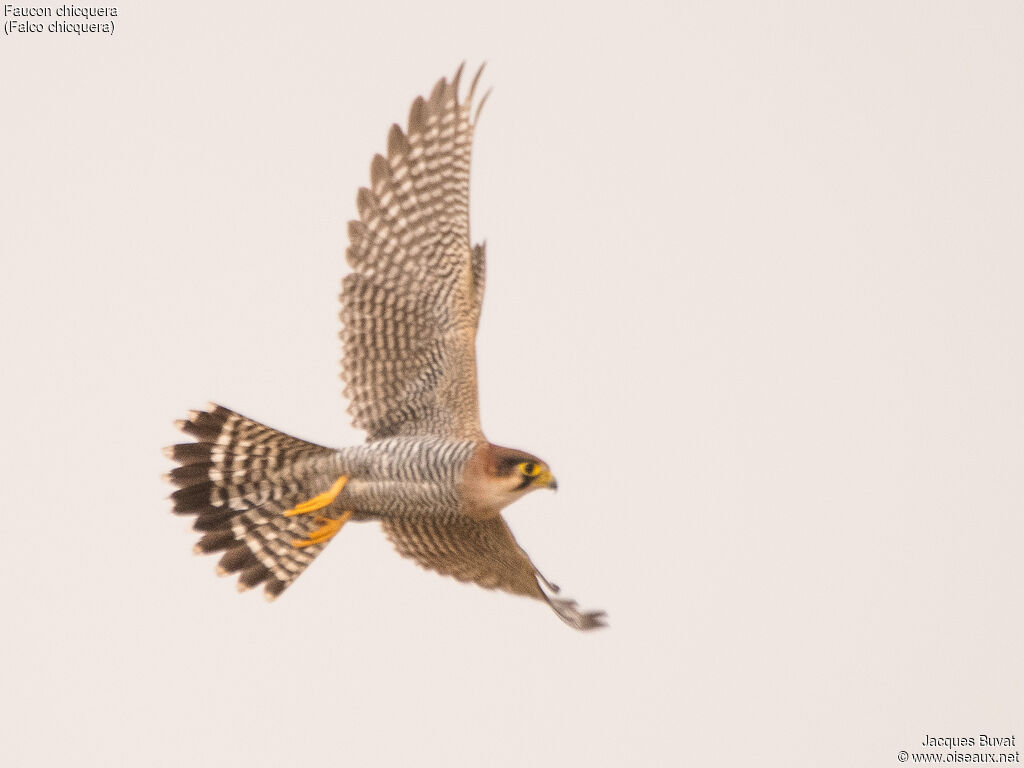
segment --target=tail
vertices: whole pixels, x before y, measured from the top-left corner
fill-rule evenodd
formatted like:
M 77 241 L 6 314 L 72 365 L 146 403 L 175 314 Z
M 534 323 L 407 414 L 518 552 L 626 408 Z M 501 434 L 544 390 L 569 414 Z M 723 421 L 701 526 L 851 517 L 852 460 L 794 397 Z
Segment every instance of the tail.
M 204 533 L 193 550 L 197 553 L 224 552 L 217 569 L 219 574 L 239 573 L 238 589 L 242 592 L 263 583 L 267 600 L 277 598 L 321 552 L 329 539 L 314 534 L 325 518 L 308 514 L 289 516 L 282 514 L 314 496 L 326 492 L 340 474 L 337 451 L 289 436 L 225 408 L 211 404 L 208 411 L 191 411 L 188 418 L 175 423 L 180 430 L 196 440 L 164 449 L 167 456 L 179 464 L 166 478 L 179 488 L 171 495 L 175 514 L 196 516 L 192 529 Z M 328 507 L 322 513 L 336 517 L 340 514 Z

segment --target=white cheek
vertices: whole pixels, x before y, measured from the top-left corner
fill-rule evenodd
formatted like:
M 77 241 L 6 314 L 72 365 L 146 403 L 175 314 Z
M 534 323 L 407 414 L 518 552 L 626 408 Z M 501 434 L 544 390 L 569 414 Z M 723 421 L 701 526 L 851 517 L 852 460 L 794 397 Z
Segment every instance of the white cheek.
M 488 505 L 502 508 L 515 501 L 523 495 L 530 488 L 519 489 L 520 480 L 517 478 L 504 478 L 487 484 L 485 491 Z
M 533 487 L 518 488 L 523 479 L 517 476 L 509 477 L 484 477 L 477 474 L 468 478 L 462 489 L 467 510 L 471 516 L 485 518 L 497 514 L 503 509 L 520 498 Z

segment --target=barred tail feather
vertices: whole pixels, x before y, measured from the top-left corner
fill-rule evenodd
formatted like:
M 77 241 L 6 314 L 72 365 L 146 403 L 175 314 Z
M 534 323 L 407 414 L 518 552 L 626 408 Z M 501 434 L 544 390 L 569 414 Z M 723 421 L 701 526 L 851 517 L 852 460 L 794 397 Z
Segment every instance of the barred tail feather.
M 337 451 L 295 438 L 212 403 L 206 411 L 191 411 L 188 418 L 175 423 L 180 430 L 196 440 L 165 448 L 165 454 L 179 465 L 166 476 L 179 489 L 171 494 L 174 514 L 196 516 L 192 529 L 204 533 L 193 550 L 198 553 L 224 552 L 217 567 L 220 574 L 239 573 L 238 587 L 241 592 L 264 583 L 265 596 L 271 601 L 282 593 L 325 548 L 327 541 L 298 548 L 292 542 L 306 538 L 319 526 L 312 515 L 285 517 L 283 513 L 298 504 L 328 489 L 341 472 Z

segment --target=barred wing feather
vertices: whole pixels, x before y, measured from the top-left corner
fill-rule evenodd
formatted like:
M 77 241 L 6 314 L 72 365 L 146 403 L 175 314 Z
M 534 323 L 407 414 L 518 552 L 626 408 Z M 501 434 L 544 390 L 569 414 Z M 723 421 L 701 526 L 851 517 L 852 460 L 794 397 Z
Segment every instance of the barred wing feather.
M 471 118 L 473 96 L 479 72 L 464 103 L 458 100 L 461 66 L 452 81 L 440 80 L 427 100 L 419 96 L 412 105 L 406 132 L 394 124 L 388 138 L 387 157 L 376 155 L 371 164 L 371 187 L 358 191 L 359 219 L 349 223 L 349 245 L 346 255 L 353 272 L 344 278 L 341 299 L 342 375 L 354 425 L 367 431 L 370 441 L 396 435 L 429 434 L 452 438 L 483 439 L 478 412 L 475 340 L 483 289 L 485 255 L 483 246 L 471 247 L 469 239 L 469 170 L 474 123 Z

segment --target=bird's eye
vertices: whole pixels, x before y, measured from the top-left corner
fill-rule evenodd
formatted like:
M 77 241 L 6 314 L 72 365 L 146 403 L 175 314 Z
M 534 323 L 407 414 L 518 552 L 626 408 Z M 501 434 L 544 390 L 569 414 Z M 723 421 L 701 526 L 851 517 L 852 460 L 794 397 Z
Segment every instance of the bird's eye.
M 540 466 L 533 462 L 524 462 L 519 464 L 518 468 L 523 475 L 527 477 L 534 477 L 540 473 Z

